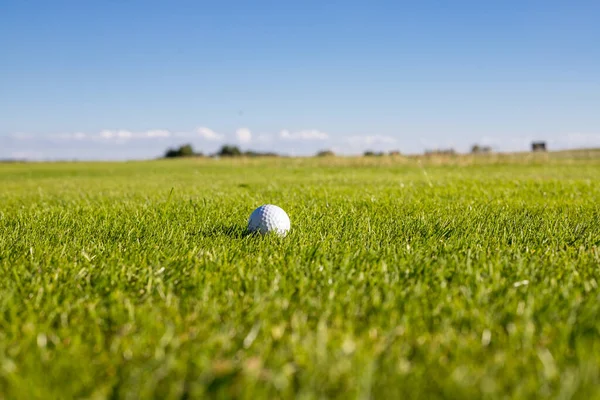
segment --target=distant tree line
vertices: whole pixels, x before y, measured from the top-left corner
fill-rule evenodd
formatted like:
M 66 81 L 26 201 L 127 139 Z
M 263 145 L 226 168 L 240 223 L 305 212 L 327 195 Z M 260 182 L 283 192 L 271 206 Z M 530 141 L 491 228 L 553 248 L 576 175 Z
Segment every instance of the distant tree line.
M 225 144 L 215 153 L 207 155 L 209 157 L 280 157 L 283 155 L 273 152 L 261 152 L 252 150 L 242 151 L 238 146 Z M 175 148 L 170 148 L 164 153 L 164 158 L 193 157 L 203 157 L 204 153 L 196 152 L 191 144 L 185 144 Z M 394 150 L 388 152 L 368 150 L 362 154 L 366 157 L 397 156 L 401 155 L 400 151 Z M 452 148 L 441 149 L 425 150 L 424 154 L 427 156 L 438 155 L 455 155 L 458 153 Z M 471 154 L 488 154 L 492 152 L 491 147 L 474 144 L 471 148 Z M 335 156 L 334 150 L 324 149 L 319 151 L 314 155 L 317 157 L 330 157 Z
M 253 157 L 264 156 L 275 157 L 280 156 L 276 153 L 272 152 L 260 152 L 251 150 L 245 151 L 241 151 L 236 145 L 223 145 L 218 152 L 208 155 L 210 157 L 242 157 L 240 156 Z M 194 150 L 191 144 L 185 144 L 176 148 L 170 148 L 164 153 L 164 158 L 193 157 L 204 157 L 203 153 L 194 151 Z
M 209 157 L 280 157 L 283 155 L 273 152 L 262 152 L 250 150 L 242 151 L 238 146 L 227 144 L 225 144 L 215 153 L 207 155 Z M 164 158 L 197 157 L 202 157 L 205 155 L 201 152 L 196 152 L 191 144 L 185 144 L 175 148 L 168 148 L 164 155 Z M 376 156 L 383 156 L 387 155 L 392 156 L 398 156 L 401 154 L 399 150 L 394 150 L 387 153 L 381 152 L 376 152 L 371 150 L 367 150 L 362 155 L 367 157 Z M 335 156 L 334 150 L 324 149 L 319 151 L 314 155 L 317 157 L 330 157 Z
M 453 148 L 450 148 L 446 149 L 439 149 L 429 150 L 425 150 L 424 154 L 427 155 L 454 155 L 457 153 L 456 152 Z
M 400 151 L 396 150 L 391 151 L 387 153 L 383 152 L 384 151 L 376 152 L 372 150 L 368 150 L 363 153 L 363 156 L 368 157 L 379 157 L 387 155 L 392 156 L 398 156 L 401 154 Z
M 474 154 L 487 154 L 492 152 L 492 150 L 490 146 L 483 146 L 476 144 L 474 144 L 471 148 L 471 153 Z
M 326 157 L 335 156 L 335 153 L 331 150 L 320 150 L 322 151 L 318 151 L 316 154 L 317 157 Z
M 176 149 L 169 148 L 165 153 L 164 157 L 167 158 L 185 157 L 202 156 L 202 153 L 196 153 L 193 148 L 191 144 L 185 144 Z

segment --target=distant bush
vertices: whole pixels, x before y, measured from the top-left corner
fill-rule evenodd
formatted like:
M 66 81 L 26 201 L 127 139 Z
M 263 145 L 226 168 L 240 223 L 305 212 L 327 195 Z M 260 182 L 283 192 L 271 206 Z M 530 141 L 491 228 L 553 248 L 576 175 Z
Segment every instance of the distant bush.
M 321 150 L 315 155 L 318 157 L 334 156 L 336 154 L 331 150 Z
M 474 144 L 471 149 L 471 153 L 474 154 L 491 153 L 491 147 L 487 146 L 481 146 L 477 144 Z
M 456 151 L 452 148 L 448 148 L 450 149 L 443 149 L 427 150 L 425 151 L 425 155 L 455 155 L 456 153 Z
M 218 157 L 239 157 L 243 156 L 248 157 L 279 157 L 280 155 L 274 152 L 262 152 L 250 150 L 244 152 L 239 149 L 239 147 L 232 145 L 223 145 L 220 150 L 216 153 L 211 156 Z
M 243 154 L 242 153 L 238 147 L 233 145 L 224 145 L 217 154 L 218 156 L 225 157 L 235 157 L 240 156 Z
M 382 156 L 385 154 L 382 152 L 375 152 L 370 150 L 363 152 L 363 155 L 367 157 L 374 156 Z
M 401 152 L 398 150 L 392 150 L 394 151 L 390 151 L 389 154 L 391 156 L 397 156 L 401 155 Z
M 244 151 L 243 155 L 249 157 L 279 157 L 279 154 L 278 154 L 274 152 L 259 152 L 250 150 L 245 152 Z
M 199 153 L 195 153 L 191 144 L 185 144 L 176 149 L 168 149 L 165 153 L 164 157 L 166 158 L 187 157 L 196 156 L 200 156 L 203 154 Z

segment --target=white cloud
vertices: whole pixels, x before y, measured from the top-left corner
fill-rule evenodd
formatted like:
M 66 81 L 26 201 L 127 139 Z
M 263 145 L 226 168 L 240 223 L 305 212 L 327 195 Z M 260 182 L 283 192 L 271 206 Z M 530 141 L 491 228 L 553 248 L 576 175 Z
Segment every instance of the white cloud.
M 378 135 L 366 135 L 364 136 L 353 136 L 346 139 L 348 143 L 353 146 L 360 146 L 383 145 L 387 145 L 394 144 L 397 142 L 396 138 L 390 136 Z
M 241 143 L 249 143 L 252 139 L 252 135 L 250 130 L 246 128 L 241 128 L 236 131 L 236 136 L 237 140 Z
M 175 138 L 193 138 L 197 136 L 194 132 L 173 132 L 172 134 L 171 132 L 171 136 Z
M 105 139 L 111 139 L 114 137 L 116 137 L 116 133 L 114 131 L 108 130 L 104 130 L 100 132 L 99 137 Z
M 164 139 L 177 137 L 184 138 L 191 138 L 199 136 L 206 140 L 215 141 L 219 141 L 225 137 L 207 128 L 202 127 L 193 132 L 181 132 L 173 133 L 168 130 L 157 129 L 137 132 L 126 130 L 103 130 L 97 133 L 88 134 L 83 132 L 67 133 L 62 133 L 39 136 L 23 133 L 14 133 L 9 136 L 14 140 L 20 141 L 33 140 L 70 141 L 82 141 L 87 140 L 92 141 L 115 142 L 125 142 L 131 140 L 158 139 Z
M 206 140 L 213 141 L 218 141 L 223 139 L 225 135 L 219 134 L 208 128 L 204 127 L 200 127 L 196 129 L 196 133 L 201 137 Z
M 74 140 L 74 134 L 70 133 L 62 133 L 60 134 L 50 135 L 49 138 L 55 140 L 63 140 L 67 141 Z
M 99 136 L 95 135 L 91 135 L 90 138 L 92 140 L 101 140 L 112 141 L 120 143 L 126 142 L 130 140 L 147 139 L 163 138 L 167 138 L 171 137 L 171 132 L 164 130 L 151 130 L 139 132 L 134 132 L 126 130 L 115 130 L 117 131 L 103 130 Z
M 207 127 L 202 126 L 188 131 L 172 131 L 161 129 L 154 129 L 143 131 L 136 131 L 121 129 L 109 129 L 93 132 L 80 132 L 43 135 L 32 135 L 25 133 L 16 133 L 8 136 L 10 146 L 0 146 L 8 156 L 11 151 L 43 150 L 45 155 L 48 148 L 57 154 L 88 158 L 93 154 L 105 154 L 110 158 L 115 158 L 122 154 L 146 154 L 150 155 L 161 154 L 166 148 L 192 142 L 194 147 L 206 153 L 214 151 L 227 140 L 232 140 L 258 151 L 274 151 L 284 154 L 309 155 L 326 148 L 336 148 L 341 153 L 354 154 L 369 150 L 383 151 L 392 149 L 399 144 L 393 136 L 371 135 L 345 137 L 341 135 L 333 136 L 317 129 L 291 131 L 286 129 L 274 132 L 253 133 L 248 127 L 240 127 L 229 135 L 218 133 Z M 49 158 L 54 156 L 48 152 Z
M 100 132 L 100 138 L 103 139 L 109 140 L 116 139 L 128 139 L 132 137 L 133 133 L 124 130 L 114 131 L 108 130 L 104 130 Z M 68 139 L 72 139 L 74 135 L 70 135 L 66 138 Z
M 35 138 L 35 136 L 31 134 L 21 132 L 17 132 L 9 135 L 12 139 L 17 140 L 30 140 Z
M 40 159 L 43 157 L 43 153 L 38 151 L 16 151 L 18 152 L 13 152 L 9 155 L 11 159 L 20 160 L 25 160 Z
M 517 137 L 499 137 L 484 136 L 479 140 L 472 143 L 473 144 L 477 143 L 478 144 L 491 147 L 495 151 L 520 151 L 529 150 L 532 141 L 539 140 L 534 137 L 526 134 L 522 134 Z M 439 148 L 448 148 L 453 146 L 446 145 L 436 147 Z M 434 146 L 426 146 L 427 149 L 434 149 Z M 464 151 L 469 151 L 470 147 L 465 147 Z
M 318 130 L 312 129 L 314 130 L 303 130 L 295 132 L 290 132 L 287 130 L 282 130 L 279 135 L 280 138 L 284 140 L 301 140 L 305 141 L 316 140 L 327 140 L 330 136 L 326 133 Z
M 600 147 L 600 134 L 588 133 L 582 133 L 576 132 L 567 134 L 563 140 L 557 140 L 561 144 L 566 144 L 568 148 L 587 147 Z
M 272 141 L 273 139 L 272 135 L 263 133 L 261 134 L 259 134 L 256 140 L 259 142 L 264 143 L 268 143 Z
M 90 137 L 89 138 L 93 140 L 97 139 L 110 140 L 124 141 L 135 138 L 140 138 L 147 137 L 148 133 L 154 131 L 151 131 L 136 133 L 126 130 L 103 130 L 97 135 L 92 135 L 88 136 L 84 134 L 81 139 Z M 73 135 L 68 139 L 76 139 Z
M 166 138 L 171 136 L 171 132 L 170 132 L 166 130 L 150 130 L 143 133 L 143 136 L 149 138 L 155 138 L 159 137 L 162 138 Z
M 168 138 L 173 136 L 172 132 L 165 130 L 151 130 L 139 132 L 134 132 L 126 130 L 103 130 L 95 134 L 88 134 L 83 132 L 67 133 L 63 133 L 40 136 L 19 133 L 10 135 L 15 140 L 21 141 L 38 139 L 39 140 L 64 141 L 85 141 L 124 142 L 129 140 L 140 139 Z

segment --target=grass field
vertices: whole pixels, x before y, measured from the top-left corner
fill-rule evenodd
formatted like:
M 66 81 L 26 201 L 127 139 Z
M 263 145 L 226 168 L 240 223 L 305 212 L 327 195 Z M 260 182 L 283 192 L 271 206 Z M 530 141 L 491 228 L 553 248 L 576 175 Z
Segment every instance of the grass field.
M 600 157 L 542 156 L 415 158 L 212 159 L 111 163 L 0 164 L 0 398 L 120 398 L 342 398 L 346 399 L 443 398 L 600 398 Z M 290 214 L 293 229 L 287 238 L 245 236 L 246 219 L 254 208 L 265 203 L 278 204 Z

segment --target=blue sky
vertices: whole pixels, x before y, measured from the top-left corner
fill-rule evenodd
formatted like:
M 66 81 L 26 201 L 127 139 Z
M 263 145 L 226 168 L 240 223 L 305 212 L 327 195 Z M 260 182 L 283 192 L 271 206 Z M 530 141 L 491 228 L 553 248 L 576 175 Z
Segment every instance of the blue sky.
M 212 152 L 225 143 L 239 144 L 244 149 L 273 150 L 302 156 L 327 147 L 348 155 L 370 149 L 416 153 L 427 149 L 452 147 L 466 152 L 473 143 L 487 144 L 500 151 L 528 150 L 530 140 L 548 140 L 551 149 L 600 146 L 600 1 L 296 1 L 4 0 L 0 4 L 0 158 L 38 158 L 123 159 L 159 157 L 168 146 L 190 142 L 200 151 Z

